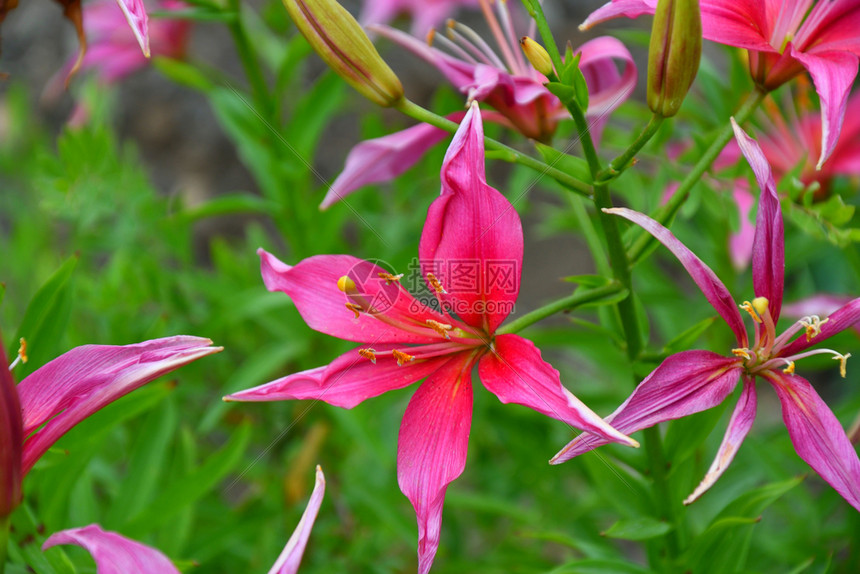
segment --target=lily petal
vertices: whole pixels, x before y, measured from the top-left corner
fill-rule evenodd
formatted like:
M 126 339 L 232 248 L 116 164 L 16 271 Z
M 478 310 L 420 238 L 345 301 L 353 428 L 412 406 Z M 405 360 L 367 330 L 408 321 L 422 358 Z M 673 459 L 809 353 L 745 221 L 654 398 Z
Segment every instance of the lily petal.
M 398 438 L 398 482 L 401 490 L 411 502 L 416 512 L 418 525 L 418 574 L 427 574 L 431 568 L 439 543 L 444 498 L 447 486 L 461 474 L 465 466 L 472 413 L 472 390 L 470 373 L 473 363 L 472 356 L 465 355 L 451 359 L 424 382 L 411 399 L 404 415 Z
M 362 187 L 370 184 L 392 180 L 413 166 L 429 149 L 448 136 L 448 132 L 427 124 L 421 124 L 381 137 L 364 141 L 355 146 L 348 154 L 343 170 L 332 184 L 320 206 L 324 210 Z M 459 122 L 465 112 L 449 115 L 448 119 Z
M 50 446 L 75 425 L 112 402 L 151 381 L 199 358 L 222 351 L 222 347 L 212 347 L 210 340 L 198 337 L 176 336 L 125 346 L 88 345 L 75 348 L 43 366 L 22 381 L 17 388 L 23 412 L 24 435 L 29 437 L 24 444 L 24 459 L 23 470 L 25 475 Z
M 305 322 L 314 330 L 345 340 L 370 343 L 423 343 L 436 342 L 441 338 L 426 326 L 426 319 L 449 324 L 449 318 L 428 308 L 418 301 L 396 281 L 387 281 L 379 274 L 393 272 L 371 262 L 347 255 L 318 255 L 303 260 L 294 266 L 287 265 L 263 249 L 259 249 L 263 281 L 269 291 L 280 291 L 289 295 Z M 341 277 L 349 277 L 355 284 L 356 295 L 348 295 L 339 289 L 338 282 Z M 355 312 L 345 305 L 356 302 L 356 296 L 362 300 L 362 311 L 356 319 Z
M 0 336 L 0 435 L 2 439 L 0 443 L 0 517 L 7 517 L 17 506 L 21 502 L 22 461 L 22 445 L 23 441 L 22 418 L 22 413 L 15 383 L 8 368 L 8 362 L 2 338 Z
M 372 347 L 376 354 L 375 363 L 359 354 L 360 347 L 347 352 L 337 358 L 329 365 L 307 370 L 284 377 L 271 382 L 224 397 L 224 401 L 258 402 L 288 400 L 318 400 L 334 406 L 352 408 L 369 398 L 375 397 L 388 391 L 403 388 L 425 377 L 436 370 L 450 358 L 445 356 L 407 362 L 400 366 L 390 352 L 394 349 L 404 349 L 403 345 L 383 344 Z M 411 354 L 422 347 L 407 347 L 406 351 Z
M 604 419 L 619 431 L 626 434 L 653 426 L 658 423 L 679 418 L 717 406 L 732 392 L 742 371 L 738 359 L 728 358 L 711 352 L 694 350 L 678 353 L 669 357 L 640 383 L 628 399 L 613 413 Z M 584 432 L 568 444 L 551 460 L 550 464 L 559 464 L 607 443 L 606 439 Z
M 474 102 L 453 139 L 442 165 L 442 193 L 429 208 L 419 247 L 422 272 L 433 271 L 448 294 L 441 295 L 463 321 L 492 334 L 511 311 L 519 293 L 523 251 L 523 234 L 519 216 L 509 201 L 485 181 L 483 130 L 479 108 Z
M 858 71 L 858 56 L 846 51 L 823 51 L 799 52 L 792 47 L 791 55 L 799 61 L 810 73 L 820 98 L 822 125 L 822 144 L 821 153 L 816 168 L 820 169 L 833 151 L 839 138 L 850 90 Z
M 705 264 L 667 229 L 659 223 L 645 215 L 626 208 L 611 208 L 603 211 L 624 217 L 640 226 L 652 235 L 673 253 L 703 293 L 708 301 L 726 322 L 735 335 L 740 347 L 747 347 L 747 335 L 737 305 L 725 286 L 709 267 Z
M 746 270 L 752 259 L 756 228 L 750 221 L 749 215 L 755 203 L 755 199 L 749 190 L 746 179 L 736 179 L 732 193 L 735 204 L 737 206 L 740 223 L 739 230 L 729 235 L 729 254 L 735 269 L 741 271 Z
M 151 574 L 155 572 L 167 574 L 180 574 L 180 572 L 166 556 L 158 550 L 125 537 L 117 533 L 103 530 L 97 523 L 85 527 L 65 530 L 53 534 L 42 544 L 42 550 L 58 545 L 77 545 L 87 550 L 96 562 L 98 574 Z
M 325 488 L 325 478 L 319 464 L 316 468 L 315 485 L 307 506 L 297 526 L 280 555 L 270 570 L 268 574 L 296 574 L 302 558 L 314 523 L 323 499 Z
M 514 403 L 523 405 L 543 414 L 562 421 L 576 428 L 596 434 L 609 442 L 617 442 L 637 447 L 639 443 L 615 430 L 564 387 L 561 383 L 558 371 L 542 359 L 540 350 L 530 341 L 514 334 L 506 334 L 495 337 L 492 353 L 483 356 L 479 363 L 479 376 L 484 386 L 504 403 Z
M 136 38 L 145 57 L 150 57 L 150 51 L 148 27 L 148 17 L 143 0 L 117 0 L 117 4 L 124 14 L 129 25 Z
M 835 335 L 846 329 L 857 325 L 860 320 L 860 298 L 856 298 L 847 303 L 828 316 L 826 321 L 821 324 L 820 330 L 819 334 L 808 340 L 806 336 L 800 336 L 782 349 L 778 356 L 785 357 L 794 355 Z
M 590 14 L 583 23 L 579 26 L 580 30 L 587 30 L 596 25 L 605 21 L 622 16 L 630 18 L 635 18 L 644 14 L 654 14 L 656 10 L 657 0 L 611 0 Z
M 720 477 L 730 464 L 752 426 L 756 414 L 757 398 L 754 378 L 744 376 L 743 390 L 729 422 L 728 427 L 720 446 L 716 457 L 704 478 L 691 495 L 684 500 L 684 504 L 690 504 L 696 500 L 709 489 Z
M 799 376 L 768 370 L 763 374 L 774 387 L 782 404 L 783 418 L 797 453 L 806 462 L 850 504 L 860 511 L 860 459 L 841 425 L 829 408 L 815 391 L 809 382 Z
M 597 146 L 603 129 L 608 120 L 608 116 L 628 98 L 635 88 L 638 74 L 636 66 L 631 54 L 621 41 L 609 36 L 602 36 L 591 40 L 581 45 L 578 50 L 581 54 L 580 67 L 587 84 L 589 93 L 589 104 L 586 115 L 589 119 L 590 130 Z M 619 60 L 624 64 L 623 72 L 619 73 L 614 60 Z
M 752 255 L 753 283 L 756 297 L 767 297 L 769 310 L 775 324 L 780 316 L 784 287 L 784 269 L 785 265 L 784 228 L 782 214 L 774 180 L 770 166 L 757 142 L 748 136 L 732 117 L 731 121 L 737 141 L 741 151 L 752 168 L 761 191 L 759 201 Z

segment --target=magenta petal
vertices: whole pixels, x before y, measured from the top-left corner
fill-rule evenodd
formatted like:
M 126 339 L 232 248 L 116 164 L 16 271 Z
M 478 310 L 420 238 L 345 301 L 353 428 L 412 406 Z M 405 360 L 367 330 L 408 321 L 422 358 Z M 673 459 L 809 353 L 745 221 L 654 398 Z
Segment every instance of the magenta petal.
M 447 356 L 411 361 L 399 366 L 390 351 L 396 348 L 412 354 L 422 347 L 406 347 L 390 344 L 383 344 L 372 347 L 377 354 L 376 363 L 358 354 L 360 347 L 347 352 L 335 359 L 330 365 L 299 372 L 253 388 L 238 392 L 225 397 L 225 401 L 255 402 L 289 400 L 318 400 L 339 407 L 352 408 L 369 398 L 375 397 L 388 391 L 403 388 L 425 377 L 436 370 L 448 360 Z
M 702 291 L 708 301 L 726 322 L 735 335 L 740 347 L 747 347 L 747 335 L 737 306 L 732 297 L 724 285 L 709 267 L 705 264 L 682 243 L 666 228 L 646 215 L 624 208 L 604 209 L 604 211 L 624 217 L 640 226 L 652 235 L 672 252 L 678 259 L 697 285 Z
M 389 181 L 408 170 L 432 147 L 447 137 L 448 132 L 427 124 L 420 124 L 398 132 L 378 138 L 364 141 L 355 146 L 348 154 L 344 169 L 332 184 L 320 206 L 324 210 L 362 187 L 374 183 Z M 458 121 L 463 117 L 464 111 L 447 117 L 453 121 Z
M 601 36 L 585 43 L 577 50 L 581 53 L 580 68 L 587 83 L 589 94 L 589 105 L 586 115 L 589 119 L 591 133 L 597 144 L 609 114 L 624 102 L 634 90 L 637 80 L 637 69 L 631 54 L 620 40 L 607 36 Z M 614 60 L 618 60 L 624 64 L 623 72 L 619 74 Z
M 604 419 L 620 432 L 627 434 L 653 426 L 658 423 L 679 418 L 717 406 L 732 392 L 742 371 L 737 359 L 724 357 L 711 352 L 694 350 L 678 353 L 669 357 L 638 385 L 631 396 L 612 414 Z M 551 464 L 558 464 L 603 445 L 609 442 L 590 433 L 583 433 L 568 444 L 551 460 Z
M 496 336 L 492 353 L 484 356 L 479 363 L 479 376 L 484 386 L 504 403 L 514 403 L 526 406 L 540 413 L 562 421 L 576 428 L 596 434 L 610 442 L 618 442 L 632 446 L 639 446 L 637 442 L 614 429 L 565 388 L 561 383 L 558 371 L 542 359 L 540 351 L 532 342 L 514 334 Z
M 312 329 L 341 339 L 373 344 L 390 343 L 426 343 L 438 341 L 442 338 L 431 329 L 424 326 L 427 319 L 450 324 L 450 319 L 425 307 L 397 282 L 385 281 L 379 274 L 392 272 L 367 261 L 348 255 L 318 255 L 303 260 L 294 266 L 287 265 L 263 249 L 258 249 L 261 260 L 261 272 L 268 291 L 280 291 L 289 295 L 304 320 Z M 348 296 L 338 288 L 338 280 L 345 276 L 353 280 L 365 311 L 356 316 L 346 305 L 358 301 L 357 296 Z M 403 325 L 409 325 L 408 331 Z
M 858 56 L 849 52 L 842 51 L 820 52 L 813 50 L 814 53 L 800 52 L 792 48 L 791 55 L 801 62 L 810 74 L 820 98 L 822 125 L 822 149 L 816 168 L 821 169 L 822 165 L 832 153 L 839 138 L 850 90 L 858 71 Z
M 779 357 L 787 357 L 801 352 L 812 346 L 817 344 L 837 334 L 846 329 L 857 325 L 860 320 L 860 298 L 856 298 L 847 303 L 827 317 L 827 320 L 821 324 L 820 333 L 809 340 L 804 334 L 793 341 L 779 352 Z
M 730 235 L 729 240 L 729 254 L 736 271 L 744 271 L 749 265 L 753 256 L 753 248 L 756 232 L 756 226 L 750 222 L 750 212 L 754 206 L 755 200 L 748 188 L 746 180 L 740 179 L 734 181 L 734 188 L 732 194 L 739 213 L 740 225 L 738 232 Z
M 211 347 L 211 340 L 196 337 L 176 336 L 125 346 L 88 345 L 75 348 L 46 364 L 24 379 L 17 387 L 23 412 L 24 435 L 29 436 L 24 445 L 24 473 L 28 472 L 49 447 L 74 426 L 97 411 L 126 394 L 155 379 L 197 359 L 221 351 L 222 347 Z
M 8 363 L 3 341 L 0 336 L 0 438 L 0 485 L 0 517 L 6 517 L 17 507 L 21 500 L 21 484 L 23 476 L 22 467 L 22 446 L 24 438 L 22 426 L 22 412 L 15 383 L 8 368 Z
M 425 574 L 430 571 L 439 543 L 444 497 L 448 484 L 458 477 L 465 467 L 472 412 L 472 391 L 470 373 L 473 364 L 472 357 L 466 354 L 451 359 L 422 384 L 411 399 L 404 415 L 398 438 L 398 481 L 400 488 L 413 505 L 417 516 L 418 528 L 418 573 Z
M 325 479 L 321 467 L 316 466 L 315 485 L 307 506 L 297 526 L 280 555 L 270 570 L 268 574 L 296 574 L 302 558 L 314 523 L 323 499 L 325 488 Z
M 523 250 L 523 235 L 519 215 L 507 199 L 487 184 L 485 176 L 483 132 L 479 108 L 473 104 L 456 133 L 443 162 L 441 196 L 431 204 L 422 234 L 419 250 L 422 272 L 433 272 L 447 292 L 443 297 L 457 315 L 470 325 L 491 333 L 499 326 L 512 309 L 519 292 Z
M 728 427 L 720 446 L 716 457 L 704 478 L 691 495 L 684 500 L 684 504 L 690 504 L 696 500 L 712 486 L 729 466 L 743 441 L 751 428 L 756 415 L 757 398 L 754 378 L 745 376 L 741 395 L 729 422 Z
M 770 370 L 763 374 L 772 384 L 782 404 L 783 418 L 797 453 L 805 461 L 849 503 L 856 509 L 860 511 L 860 459 L 842 427 L 832 412 L 807 381 L 798 375 L 790 375 Z
M 586 30 L 602 22 L 619 17 L 624 16 L 630 18 L 635 18 L 644 14 L 654 14 L 656 9 L 657 0 L 612 0 L 590 14 L 584 22 L 579 26 L 581 30 Z
M 732 117 L 731 121 L 737 142 L 743 154 L 752 168 L 761 191 L 759 201 L 752 255 L 752 263 L 754 290 L 757 297 L 764 297 L 768 299 L 768 308 L 775 324 L 778 320 L 783 300 L 785 256 L 783 220 L 775 184 L 770 166 L 757 142 L 748 136 Z
M 96 562 L 98 574 L 180 574 L 180 572 L 167 557 L 158 550 L 127 538 L 117 533 L 103 530 L 99 525 L 93 524 L 85 527 L 65 530 L 53 534 L 42 544 L 42 550 L 58 545 L 77 545 L 87 550 Z
M 145 57 L 150 57 L 150 50 L 148 28 L 148 18 L 143 0 L 117 0 L 118 5 L 122 11 L 136 38 Z
M 728 45 L 756 51 L 777 52 L 769 43 L 767 35 L 769 30 L 766 2 L 759 0 L 703 0 L 700 4 L 702 17 L 703 37 L 709 40 Z M 778 6 L 774 9 L 779 10 Z

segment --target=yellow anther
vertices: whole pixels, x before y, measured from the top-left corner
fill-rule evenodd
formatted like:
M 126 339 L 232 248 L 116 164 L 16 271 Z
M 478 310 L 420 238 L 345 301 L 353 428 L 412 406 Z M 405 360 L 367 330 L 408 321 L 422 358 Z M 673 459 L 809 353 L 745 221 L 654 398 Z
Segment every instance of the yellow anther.
M 794 374 L 795 372 L 795 362 L 786 360 L 787 364 L 787 366 L 783 369 L 783 373 L 790 374 Z
M 398 350 L 393 350 L 392 353 L 393 356 L 397 361 L 398 366 L 402 366 L 405 363 L 413 361 L 416 358 L 413 356 Z
M 428 46 L 432 47 L 436 32 L 435 28 L 431 28 L 428 32 L 426 36 L 426 42 Z
M 805 317 L 798 322 L 805 327 L 806 333 L 806 339 L 808 343 L 813 338 L 821 333 L 821 326 L 829 321 L 829 317 L 824 319 L 822 322 L 818 316 L 814 315 L 813 316 Z
M 743 357 L 747 360 L 751 359 L 750 353 L 749 355 L 749 350 L 745 348 L 736 348 L 731 351 L 733 355 Z
M 743 301 L 745 302 L 738 307 L 748 312 L 752 317 L 754 321 L 758 323 L 762 323 L 762 320 L 760 316 L 757 312 L 753 304 L 748 301 Z
M 388 286 L 394 282 L 399 282 L 403 275 L 404 274 L 399 274 L 395 275 L 385 272 L 378 272 L 378 276 L 385 281 Z
M 350 310 L 354 313 L 355 317 L 355 319 L 358 319 L 360 315 L 360 312 L 363 311 L 362 307 L 359 305 L 352 303 L 349 302 L 345 303 L 346 308 Z
M 427 273 L 427 279 L 436 292 L 440 294 L 447 294 L 447 292 L 444 288 L 441 283 L 436 276 L 432 273 Z
M 369 360 L 375 365 L 377 361 L 376 359 L 375 350 L 371 348 L 363 348 L 358 351 L 360 356 L 365 358 Z
M 755 309 L 759 316 L 763 316 L 766 312 L 768 308 L 769 302 L 767 298 L 763 297 L 757 297 L 752 301 L 752 305 L 754 309 Z
M 347 276 L 341 276 L 337 281 L 337 286 L 339 290 L 345 293 L 352 293 L 356 292 L 356 284 L 352 279 Z
M 441 335 L 447 339 L 451 339 L 448 332 L 453 328 L 452 325 L 441 323 L 434 320 L 428 319 L 425 323 L 436 332 Z
M 842 378 L 846 378 L 847 364 L 847 359 L 851 356 L 850 352 L 843 355 L 839 354 L 839 355 L 833 357 L 834 360 L 840 360 L 840 374 Z
M 19 339 L 20 348 L 19 346 L 18 355 L 22 363 L 28 363 L 27 348 L 27 343 L 24 337 Z

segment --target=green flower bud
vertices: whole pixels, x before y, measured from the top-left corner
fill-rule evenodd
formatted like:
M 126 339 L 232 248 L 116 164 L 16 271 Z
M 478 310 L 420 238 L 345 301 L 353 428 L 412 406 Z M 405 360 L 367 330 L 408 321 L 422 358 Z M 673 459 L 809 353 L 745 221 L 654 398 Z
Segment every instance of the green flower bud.
M 528 36 L 522 36 L 520 43 L 521 47 L 527 59 L 536 70 L 548 78 L 553 74 L 553 68 L 552 61 L 547 51 L 539 44 Z
M 677 113 L 697 73 L 701 55 L 702 33 L 700 8 L 698 0 L 659 0 L 654 18 L 649 51 L 647 90 L 647 102 L 652 111 L 665 117 L 671 117 Z
M 357 21 L 341 6 L 334 0 L 282 0 L 297 27 L 313 48 L 332 69 L 364 96 L 381 106 L 390 106 L 403 99 L 403 88 L 398 78 L 383 60 Z

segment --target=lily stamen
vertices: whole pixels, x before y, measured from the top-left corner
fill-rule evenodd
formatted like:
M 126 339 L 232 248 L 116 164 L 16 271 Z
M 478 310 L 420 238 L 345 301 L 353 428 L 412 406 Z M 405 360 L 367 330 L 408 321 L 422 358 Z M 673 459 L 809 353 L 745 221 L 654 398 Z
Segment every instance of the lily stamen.
M 802 318 L 799 322 L 806 330 L 806 338 L 808 343 L 813 338 L 821 333 L 821 326 L 829 321 L 829 317 L 824 319 L 823 322 L 816 314 L 811 316 Z
M 359 319 L 361 313 L 364 309 L 359 305 L 349 302 L 345 303 L 345 307 L 354 313 L 354 318 Z
M 19 339 L 20 345 L 15 359 L 8 367 L 9 371 L 12 371 L 17 364 L 22 363 L 26 364 L 28 361 L 27 349 L 27 345 L 26 341 L 23 337 Z
M 371 348 L 361 348 L 358 352 L 360 356 L 365 358 L 371 361 L 371 363 L 376 364 L 377 360 L 376 357 L 375 350 Z
M 430 319 L 426 320 L 426 324 L 431 328 L 437 333 L 443 336 L 447 339 L 450 339 L 449 331 L 454 327 L 452 325 L 446 324 Z
M 731 350 L 733 355 L 745 358 L 748 362 L 752 358 L 750 354 L 749 349 L 743 348 L 736 348 Z
M 427 279 L 437 294 L 447 294 L 447 292 L 444 288 L 441 283 L 436 276 L 432 273 L 427 272 Z
M 795 363 L 786 359 L 782 359 L 786 362 L 787 365 L 783 370 L 782 372 L 788 374 L 794 374 L 795 372 Z
M 395 349 L 392 352 L 393 357 L 396 359 L 398 366 L 402 366 L 406 363 L 415 360 L 415 357 L 404 352 Z
M 386 272 L 379 272 L 378 276 L 385 281 L 386 285 L 390 285 L 395 282 L 399 283 L 401 278 L 403 277 L 403 273 L 394 275 L 390 273 Z
M 750 301 L 745 301 L 739 306 L 742 310 L 747 311 L 756 323 L 762 323 L 762 320 L 753 305 Z

